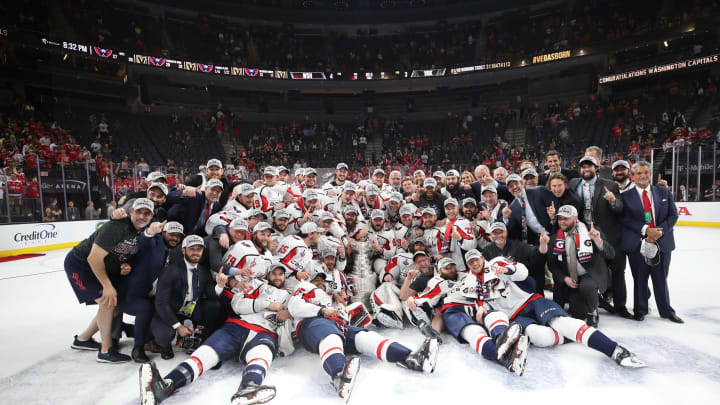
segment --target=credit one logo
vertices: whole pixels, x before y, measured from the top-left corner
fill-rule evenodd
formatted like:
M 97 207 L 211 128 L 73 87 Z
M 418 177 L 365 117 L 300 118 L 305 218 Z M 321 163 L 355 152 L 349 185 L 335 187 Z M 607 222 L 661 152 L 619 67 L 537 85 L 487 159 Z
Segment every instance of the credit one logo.
M 58 237 L 58 231 L 55 230 L 56 226 L 53 224 L 38 224 L 34 226 L 32 231 L 24 233 L 23 232 L 19 232 L 14 235 L 14 240 L 17 242 L 29 242 L 44 241 L 54 239 Z

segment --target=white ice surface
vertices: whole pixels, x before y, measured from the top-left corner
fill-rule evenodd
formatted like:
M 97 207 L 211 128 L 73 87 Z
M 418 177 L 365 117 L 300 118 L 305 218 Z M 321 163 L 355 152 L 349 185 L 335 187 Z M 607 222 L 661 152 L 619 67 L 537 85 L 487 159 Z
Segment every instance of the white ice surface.
M 435 404 L 472 403 L 498 404 L 527 402 L 553 404 L 671 404 L 720 403 L 720 305 L 717 298 L 720 281 L 720 229 L 676 228 L 677 248 L 673 255 L 669 281 L 672 306 L 687 323 L 678 325 L 659 318 L 652 299 L 650 315 L 641 323 L 601 313 L 600 329 L 631 349 L 650 365 L 644 370 L 624 370 L 600 353 L 574 343 L 547 349 L 531 348 L 525 375 L 518 377 L 481 358 L 466 345 L 460 345 L 446 334 L 435 374 L 422 374 L 405 370 L 370 357 L 363 357 L 351 403 L 379 405 L 389 403 Z M 67 250 L 50 252 L 42 257 L 0 264 L 0 404 L 129 404 L 138 402 L 137 364 L 110 365 L 95 363 L 95 353 L 70 350 L 72 337 L 85 328 L 96 308 L 78 305 L 61 266 Z M 300 349 L 289 358 L 276 359 L 265 382 L 277 386 L 278 392 L 273 404 L 340 404 L 329 386 L 317 356 Z M 163 403 L 169 404 L 227 404 L 238 385 L 242 369 L 239 363 L 229 362 L 217 371 L 208 371 L 194 382 Z M 422 339 L 416 330 L 380 331 L 414 348 Z M 162 373 L 166 373 L 186 356 L 180 355 L 167 362 L 152 354 Z M 632 303 L 632 279 L 627 269 L 628 303 Z M 124 338 L 121 351 L 128 354 L 132 343 Z

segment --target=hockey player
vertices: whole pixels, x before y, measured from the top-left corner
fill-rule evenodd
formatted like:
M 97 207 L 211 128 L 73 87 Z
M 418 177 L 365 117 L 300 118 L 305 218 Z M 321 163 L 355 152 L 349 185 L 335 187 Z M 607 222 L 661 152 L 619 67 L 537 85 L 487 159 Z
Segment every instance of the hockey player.
M 421 210 L 422 218 L 422 222 L 415 235 L 416 237 L 423 236 L 429 245 L 428 246 L 428 254 L 436 260 L 434 261 L 439 261 L 441 257 L 440 254 L 440 249 L 442 245 L 442 231 L 436 226 L 437 218 L 437 214 L 434 208 L 430 207 L 426 207 Z M 422 230 L 422 236 L 420 233 L 418 230 Z
M 389 259 L 395 255 L 396 249 L 393 245 L 393 241 L 395 237 L 394 233 L 390 227 L 385 224 L 385 215 L 383 211 L 377 209 L 372 211 L 370 215 L 371 219 L 370 225 L 368 229 L 368 240 L 372 249 L 371 258 L 373 268 L 376 274 L 380 275 L 383 273 Z
M 336 202 L 333 206 L 333 211 L 339 215 L 343 216 L 344 211 L 347 206 L 354 206 L 360 213 L 360 207 L 355 200 L 355 196 L 357 188 L 353 183 L 347 181 L 341 188 L 342 191 L 337 198 Z M 360 221 L 365 220 L 361 216 Z
M 288 308 L 294 320 L 296 333 L 300 342 L 308 351 L 320 355 L 322 366 L 329 376 L 340 397 L 348 402 L 359 367 L 359 357 L 346 357 L 345 353 L 352 354 L 364 354 L 376 356 L 381 360 L 395 363 L 402 367 L 414 370 L 428 372 L 434 371 L 439 346 L 436 338 L 426 338 L 422 345 L 414 352 L 408 348 L 375 332 L 349 325 L 343 301 L 326 294 L 325 273 L 315 273 L 297 287 L 289 301 Z
M 384 204 L 382 200 L 379 196 L 380 191 L 378 187 L 373 184 L 368 184 L 364 191 L 364 195 L 359 203 L 361 213 L 365 218 L 369 218 L 371 211 L 375 209 L 383 210 L 385 209 Z
M 459 216 L 458 201 L 454 198 L 447 198 L 444 203 L 446 222 L 442 229 L 442 241 L 439 253 L 444 256 L 451 257 L 456 264 L 458 272 L 467 272 L 467 267 L 464 261 L 464 254 L 468 251 L 476 248 L 477 244 L 470 221 Z
M 402 328 L 403 324 L 402 319 L 403 309 L 400 298 L 400 288 L 404 283 L 409 271 L 415 267 L 413 253 L 402 252 L 397 254 L 388 261 L 384 270 L 378 277 L 381 284 L 373 293 L 371 297 L 370 303 L 372 314 L 376 321 L 381 326 L 391 328 Z
M 250 229 L 246 221 L 241 218 L 234 218 L 226 227 L 219 226 L 215 228 L 214 233 L 207 236 L 204 239 L 205 248 L 201 260 L 201 264 L 205 265 L 215 277 L 217 271 L 224 263 L 224 257 L 230 246 L 238 243 L 242 241 L 249 241 L 251 237 Z
M 271 232 L 271 227 L 265 222 L 259 222 L 254 226 L 252 236 L 250 241 L 245 240 L 236 243 L 231 246 L 225 254 L 223 258 L 223 267 L 228 269 L 227 274 L 233 276 L 238 273 L 253 278 L 264 278 L 269 270 L 273 260 L 272 255 L 267 248 Z
M 286 267 L 287 271 L 286 277 L 289 290 L 293 290 L 298 283 L 306 279 L 309 275 L 308 266 L 313 257 L 311 246 L 318 243 L 320 234 L 317 225 L 313 222 L 306 222 L 300 229 L 300 234 L 288 236 L 281 240 L 277 252 L 277 259 Z
M 163 378 L 153 362 L 141 366 L 139 373 L 141 404 L 150 405 L 161 402 L 184 386 L 193 382 L 203 374 L 204 370 L 208 370 L 223 362 L 231 359 L 240 353 L 240 357 L 246 364 L 238 390 L 231 398 L 231 405 L 263 404 L 275 398 L 275 386 L 261 385 L 276 353 L 278 325 L 291 317 L 286 309 L 289 293 L 284 289 L 285 271 L 282 265 L 274 265 L 267 277 L 267 282 L 257 279 L 250 280 L 248 287 L 243 292 L 225 287 L 228 278 L 224 273 L 218 273 L 216 291 L 221 291 L 224 298 L 229 299 L 233 312 L 222 327 L 215 332 L 197 349 L 192 353 L 190 358 L 181 363 Z
M 264 184 L 260 187 L 257 190 L 254 202 L 254 207 L 260 210 L 270 217 L 274 210 L 285 208 L 285 204 L 283 201 L 283 194 L 278 191 L 276 187 L 278 177 L 278 173 L 274 167 L 269 166 L 264 169 L 263 174 Z
M 365 241 L 368 233 L 368 228 L 366 223 L 362 220 L 361 214 L 357 207 L 350 205 L 344 208 L 343 214 L 345 222 L 345 230 L 351 246 L 353 242 Z
M 317 171 L 313 168 L 306 168 L 303 172 L 303 182 L 298 185 L 295 185 L 289 188 L 287 192 L 292 195 L 292 198 L 295 199 L 299 198 L 303 195 L 306 190 L 314 189 L 318 189 L 320 191 L 316 183 L 317 177 Z
M 235 186 L 231 197 L 223 208 L 223 211 L 233 211 L 241 215 L 246 215 L 246 213 L 254 207 L 255 191 L 251 184 L 244 183 Z
M 343 190 L 343 186 L 347 183 L 348 165 L 342 162 L 337 164 L 335 172 L 335 178 L 333 181 L 329 181 L 322 186 L 322 189 L 325 194 L 331 197 L 335 197 L 340 196 Z
M 386 220 L 389 225 L 393 227 L 400 222 L 400 215 L 399 211 L 404 201 L 402 195 L 398 192 L 391 193 L 387 202 L 386 216 Z
M 439 275 L 430 280 L 427 287 L 415 297 L 409 298 L 407 303 L 410 311 L 416 312 L 419 306 L 429 318 L 430 309 L 441 304 L 440 311 L 442 312 L 444 324 L 449 333 L 461 343 L 469 343 L 475 352 L 490 361 L 496 361 L 518 375 L 523 375 L 529 342 L 527 336 L 522 336 L 522 326 L 518 323 L 509 324 L 508 316 L 500 311 L 488 312 L 483 305 L 481 289 L 485 263 L 480 252 L 474 249 L 466 253 L 465 259 L 471 271 L 467 272 L 464 278 L 460 278 L 453 266 L 442 267 Z
M 297 199 L 293 204 L 289 206 L 287 210 L 290 216 L 290 219 L 286 234 L 297 234 L 302 226 L 306 223 L 310 222 L 317 207 L 318 200 L 319 196 L 315 190 L 306 190 L 302 193 L 302 197 Z
M 393 228 L 395 236 L 393 242 L 393 246 L 396 248 L 398 252 L 407 251 L 409 244 L 408 238 L 412 236 L 409 232 L 410 229 L 413 225 L 413 210 L 410 205 L 403 205 L 399 210 L 398 214 L 400 219 Z
M 480 297 L 487 309 L 504 313 L 512 320 L 524 326 L 525 332 L 532 344 L 542 347 L 554 346 L 563 343 L 564 339 L 579 342 L 604 354 L 622 367 L 635 368 L 646 367 L 646 364 L 627 349 L 608 337 L 604 333 L 580 320 L 570 317 L 558 304 L 539 295 L 529 293 L 519 287 L 516 283 L 527 278 L 529 269 L 524 265 L 501 256 L 493 259 L 483 269 L 480 278 L 482 285 L 482 293 Z M 475 262 L 475 268 L 480 268 L 480 263 Z M 540 237 L 547 238 L 547 234 Z
M 373 172 L 371 179 L 372 183 L 377 186 L 380 194 L 380 198 L 381 198 L 383 202 L 388 200 L 390 196 L 395 190 L 389 184 L 385 183 L 386 174 L 384 170 L 380 168 L 376 168 Z

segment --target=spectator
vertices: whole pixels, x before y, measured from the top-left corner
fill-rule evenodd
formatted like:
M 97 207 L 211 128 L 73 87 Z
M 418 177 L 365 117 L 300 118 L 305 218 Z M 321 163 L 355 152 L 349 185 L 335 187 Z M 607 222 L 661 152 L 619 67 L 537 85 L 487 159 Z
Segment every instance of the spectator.
M 70 201 L 67 202 L 67 220 L 73 221 L 77 220 L 81 220 L 82 218 L 79 208 L 75 206 L 74 202 L 70 200 Z
M 95 209 L 93 201 L 88 201 L 88 204 L 85 210 L 85 219 L 88 220 L 95 220 L 100 218 L 100 214 L 101 210 L 100 208 Z

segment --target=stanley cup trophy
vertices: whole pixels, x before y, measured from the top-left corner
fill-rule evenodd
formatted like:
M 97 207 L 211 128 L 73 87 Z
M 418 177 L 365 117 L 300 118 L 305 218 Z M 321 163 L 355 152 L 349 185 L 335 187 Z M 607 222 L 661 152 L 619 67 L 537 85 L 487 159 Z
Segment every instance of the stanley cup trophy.
M 370 257 L 370 242 L 358 242 L 353 244 L 355 254 L 353 267 L 350 276 L 352 279 L 354 290 L 350 298 L 351 303 L 359 302 L 363 304 L 366 308 L 370 308 L 370 299 L 371 295 L 376 288 L 376 281 L 377 277 L 371 266 Z

